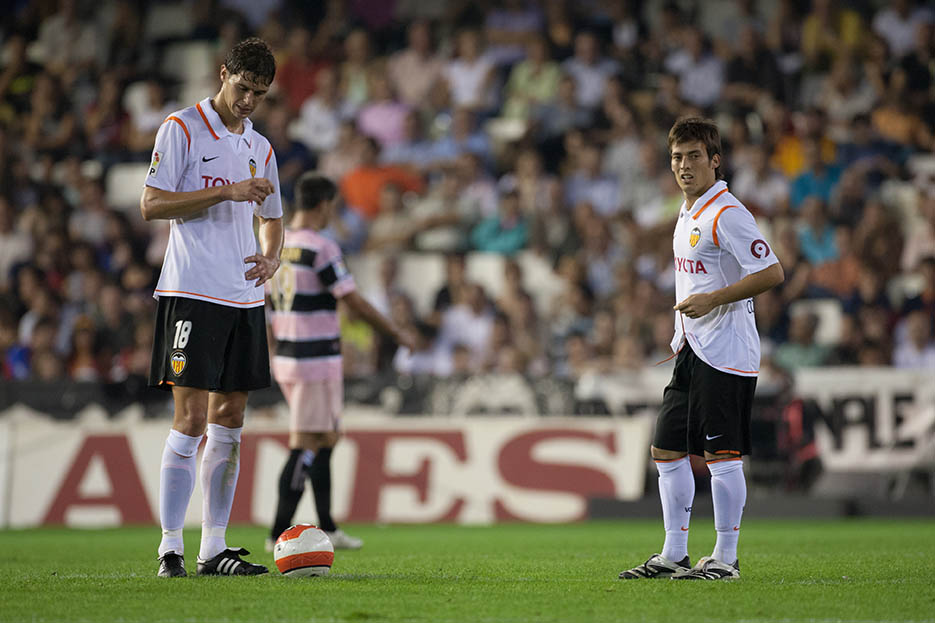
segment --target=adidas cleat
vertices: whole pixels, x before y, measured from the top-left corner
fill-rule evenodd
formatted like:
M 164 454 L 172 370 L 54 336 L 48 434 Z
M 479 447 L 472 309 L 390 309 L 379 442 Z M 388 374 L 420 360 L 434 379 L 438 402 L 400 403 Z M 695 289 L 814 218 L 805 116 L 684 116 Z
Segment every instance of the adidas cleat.
M 739 578 L 739 561 L 736 561 L 731 565 L 726 564 L 711 557 L 702 557 L 693 568 L 678 573 L 672 576 L 672 580 L 730 580 Z
M 354 550 L 362 548 L 363 542 L 361 539 L 350 536 L 345 533 L 340 528 L 334 531 L 325 533 L 331 541 L 334 549 L 350 549 Z
M 659 579 L 670 578 L 679 573 L 690 571 L 690 558 L 687 556 L 678 562 L 673 562 L 664 557 L 660 554 L 655 554 L 644 563 L 638 566 L 620 573 L 618 577 L 625 580 L 634 579 Z
M 258 575 L 269 572 L 266 566 L 251 563 L 240 558 L 241 555 L 249 555 L 249 551 L 243 548 L 228 548 L 209 560 L 197 559 L 197 575 Z
M 159 558 L 160 565 L 157 574 L 158 577 L 186 577 L 187 574 L 184 563 L 184 556 L 175 552 L 167 552 Z

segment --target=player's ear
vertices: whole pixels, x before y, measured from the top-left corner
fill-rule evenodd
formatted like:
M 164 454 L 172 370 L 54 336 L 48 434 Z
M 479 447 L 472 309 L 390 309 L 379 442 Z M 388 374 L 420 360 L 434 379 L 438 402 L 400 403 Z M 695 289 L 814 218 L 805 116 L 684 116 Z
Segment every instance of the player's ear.
M 220 79 L 222 83 L 225 83 L 229 77 L 229 73 L 226 67 L 226 65 L 222 64 L 220 68 Z
M 710 160 L 711 164 L 711 168 L 716 169 L 720 166 L 721 162 L 721 158 L 720 154 L 714 154 L 711 158 Z

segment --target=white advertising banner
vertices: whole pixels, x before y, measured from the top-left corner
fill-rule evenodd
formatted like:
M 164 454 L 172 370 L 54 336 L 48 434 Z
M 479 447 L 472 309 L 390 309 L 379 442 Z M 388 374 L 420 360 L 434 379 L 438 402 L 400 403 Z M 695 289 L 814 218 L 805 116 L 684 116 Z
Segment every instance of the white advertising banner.
M 798 371 L 795 377 L 796 394 L 817 407 L 816 442 L 824 466 L 828 471 L 871 472 L 900 471 L 918 467 L 935 467 L 935 373 L 928 371 L 910 371 L 891 368 L 812 368 Z
M 652 414 L 621 418 L 538 418 L 516 417 L 464 418 L 395 418 L 347 413 L 346 435 L 333 454 L 334 514 L 339 521 L 382 522 L 435 522 L 486 523 L 509 520 L 560 522 L 584 519 L 589 497 L 639 498 L 643 491 L 653 422 Z M 70 422 L 56 421 L 17 406 L 0 415 L 0 474 L 7 476 L 0 488 L 0 526 L 19 527 L 53 524 L 94 526 L 157 522 L 160 460 L 170 421 L 144 420 L 136 406 L 107 421 L 102 410 L 91 406 Z M 285 419 L 249 417 L 241 447 L 241 468 L 231 521 L 270 524 L 275 511 L 279 473 L 287 456 Z M 197 525 L 201 517 L 201 486 L 196 486 L 186 523 Z M 315 521 L 309 486 L 295 520 Z

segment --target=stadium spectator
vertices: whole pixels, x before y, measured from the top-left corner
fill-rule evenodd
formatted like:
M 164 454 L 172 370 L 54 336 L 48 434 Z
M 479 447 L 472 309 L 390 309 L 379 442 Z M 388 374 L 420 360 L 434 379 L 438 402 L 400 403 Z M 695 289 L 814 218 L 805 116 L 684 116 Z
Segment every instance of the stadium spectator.
M 323 67 L 315 74 L 316 90 L 314 95 L 304 100 L 295 123 L 295 137 L 305 144 L 307 148 L 323 156 L 330 153 L 338 147 L 341 130 L 341 123 L 344 110 L 341 104 L 336 71 L 330 67 Z
M 467 282 L 464 286 L 455 291 L 454 304 L 443 312 L 439 329 L 438 342 L 443 357 L 453 360 L 456 347 L 461 344 L 469 349 L 472 371 L 478 371 L 485 358 L 485 350 L 488 343 L 493 323 L 493 314 L 483 287 L 476 283 Z
M 789 371 L 794 371 L 802 367 L 810 367 L 824 365 L 830 355 L 826 346 L 816 343 L 815 337 L 819 321 L 818 316 L 812 313 L 800 313 L 792 316 L 789 327 L 789 341 L 783 343 L 776 349 L 773 359 L 781 367 Z
M 372 221 L 379 212 L 381 191 L 386 183 L 396 183 L 403 192 L 422 192 L 424 183 L 420 176 L 412 170 L 398 165 L 379 165 L 380 147 L 378 141 L 372 137 L 360 136 L 356 139 L 360 163 L 340 180 L 341 193 L 348 205 L 368 221 Z
M 361 132 L 378 140 L 383 149 L 400 144 L 405 140 L 404 128 L 405 120 L 410 110 L 407 105 L 397 101 L 390 82 L 386 74 L 385 66 L 374 64 L 371 69 L 368 90 L 368 100 L 362 104 L 357 115 L 358 125 Z
M 620 211 L 622 202 L 620 189 L 617 179 L 606 175 L 602 172 L 601 161 L 601 153 L 599 147 L 595 144 L 588 142 L 579 150 L 574 170 L 566 177 L 565 188 L 565 199 L 567 205 L 575 205 L 581 202 L 588 202 L 601 217 L 611 218 Z
M 732 190 L 739 196 L 748 198 L 746 205 L 754 214 L 769 217 L 773 217 L 786 214 L 789 208 L 789 183 L 787 179 L 770 165 L 766 146 L 762 144 L 755 144 L 749 151 L 750 156 L 747 163 L 736 170 L 731 186 Z
M 731 39 L 738 36 L 734 54 L 726 66 L 724 74 L 725 85 L 723 93 L 725 101 L 729 102 L 738 110 L 746 113 L 756 110 L 762 105 L 764 97 L 780 101 L 784 99 L 784 79 L 774 54 L 767 49 L 762 39 L 761 31 L 752 25 L 748 25 L 737 31 L 730 34 Z
M 7 197 L 0 195 L 0 294 L 9 287 L 13 267 L 21 263 L 27 262 L 33 253 L 33 242 L 31 237 L 18 230 L 15 226 L 15 212 Z
M 381 162 L 388 164 L 393 164 L 412 167 L 424 173 L 438 166 L 434 142 L 425 138 L 421 113 L 414 109 L 410 109 L 404 118 L 401 130 L 401 139 L 394 144 L 386 146 L 381 153 Z
M 856 52 L 864 34 L 861 17 L 856 11 L 848 7 L 841 7 L 829 0 L 812 0 L 811 11 L 805 16 L 801 25 L 802 35 L 801 48 L 808 68 L 813 71 L 826 71 L 831 65 L 834 58 L 840 54 L 850 54 Z
M 124 96 L 130 117 L 127 139 L 127 146 L 136 158 L 148 160 L 150 153 L 158 128 L 170 113 L 178 109 L 178 104 L 168 96 L 166 78 L 150 76 L 147 80 L 131 84 Z M 130 97 L 131 90 L 135 85 L 137 89 L 138 97 Z
M 495 78 L 494 65 L 483 51 L 480 32 L 469 28 L 458 33 L 456 40 L 457 57 L 449 62 L 443 71 L 447 88 L 453 106 L 477 110 L 486 110 L 494 106 L 494 97 L 493 82 Z
M 302 173 L 314 167 L 316 159 L 304 144 L 292 138 L 289 131 L 290 115 L 288 108 L 283 102 L 269 102 L 266 108 L 265 121 L 262 127 L 265 135 L 269 140 L 277 159 L 283 198 L 288 202 L 292 202 L 294 195 L 293 189 L 296 181 Z
M 593 109 L 597 107 L 602 98 L 607 80 L 618 71 L 619 65 L 612 59 L 602 56 L 598 37 L 592 32 L 584 31 L 576 34 L 574 41 L 574 56 L 562 63 L 563 70 L 573 77 L 575 84 L 575 91 L 577 103 L 584 108 Z
M 432 160 L 437 165 L 450 164 L 460 156 L 467 153 L 477 156 L 485 165 L 491 160 L 492 152 L 489 140 L 486 134 L 476 127 L 476 116 L 473 110 L 466 107 L 459 107 L 452 113 L 449 131 L 445 135 L 438 139 L 432 147 Z
M 443 75 L 444 63 L 441 57 L 434 52 L 430 22 L 423 20 L 416 20 L 409 24 L 407 31 L 408 46 L 390 56 L 387 65 L 387 74 L 393 89 L 399 96 L 401 102 L 415 109 L 423 109 L 432 89 L 436 88 Z
M 534 111 L 554 100 L 557 94 L 559 82 L 561 78 L 561 70 L 558 64 L 549 59 L 545 40 L 540 37 L 532 37 L 526 45 L 526 57 L 513 66 L 504 89 L 504 100 L 502 116 L 513 119 L 528 120 Z
M 414 200 L 410 213 L 414 219 L 420 223 L 419 231 L 414 235 L 413 246 L 415 250 L 430 252 L 465 252 L 469 246 L 469 233 L 481 217 L 476 203 L 463 196 L 463 184 L 460 174 L 453 166 L 441 168 L 439 179 L 431 186 L 425 197 Z
M 518 191 L 511 191 L 502 195 L 500 199 L 498 214 L 482 220 L 473 230 L 470 237 L 472 248 L 478 251 L 500 253 L 506 255 L 514 255 L 527 245 L 529 237 L 529 228 L 528 223 L 520 208 Z
M 556 96 L 553 100 L 539 103 L 532 111 L 532 116 L 538 133 L 542 140 L 555 139 L 561 136 L 571 129 L 586 127 L 590 125 L 593 115 L 592 111 L 580 104 L 577 97 L 576 84 L 574 77 L 569 74 L 563 74 L 558 82 Z
M 845 55 L 840 55 L 835 60 L 829 73 L 825 79 L 818 97 L 818 104 L 823 110 L 829 122 L 828 136 L 837 143 L 843 143 L 851 139 L 851 128 L 855 117 L 869 114 L 877 101 L 878 95 L 872 83 L 860 76 L 860 68 L 855 59 Z
M 721 97 L 725 80 L 725 64 L 711 49 L 710 44 L 699 29 L 688 26 L 683 32 L 684 41 L 682 46 L 665 59 L 665 69 L 679 78 L 679 94 L 682 100 L 703 110 L 711 108 Z
M 908 314 L 903 322 L 902 331 L 898 331 L 893 353 L 893 365 L 898 368 L 910 368 L 935 370 L 935 340 L 932 336 L 931 320 L 921 308 Z
M 935 13 L 930 6 L 918 6 L 914 0 L 893 0 L 886 5 L 880 7 L 873 17 L 872 24 L 873 31 L 883 37 L 886 41 L 894 59 L 902 59 L 912 48 L 915 36 L 920 26 L 926 25 L 935 22 Z
M 828 165 L 823 161 L 818 140 L 807 140 L 804 145 L 804 171 L 792 180 L 790 191 L 790 205 L 793 210 L 799 211 L 807 198 L 814 196 L 826 204 L 831 200 L 836 186 L 840 179 L 841 173 L 840 167 L 834 164 Z
M 356 112 L 359 108 L 369 98 L 369 79 L 371 68 L 371 43 L 367 31 L 356 27 L 348 35 L 344 42 L 345 59 L 340 66 L 339 77 L 340 75 L 339 88 L 343 102 L 351 112 Z
M 494 5 L 486 14 L 484 25 L 484 36 L 488 44 L 487 54 L 496 66 L 511 66 L 523 58 L 525 46 L 542 29 L 543 17 L 540 7 L 524 0 L 503 0 Z
M 838 255 L 833 228 L 828 220 L 825 206 L 819 197 L 811 196 L 805 199 L 801 207 L 801 219 L 798 233 L 799 241 L 799 249 L 806 261 L 815 266 L 837 259 Z

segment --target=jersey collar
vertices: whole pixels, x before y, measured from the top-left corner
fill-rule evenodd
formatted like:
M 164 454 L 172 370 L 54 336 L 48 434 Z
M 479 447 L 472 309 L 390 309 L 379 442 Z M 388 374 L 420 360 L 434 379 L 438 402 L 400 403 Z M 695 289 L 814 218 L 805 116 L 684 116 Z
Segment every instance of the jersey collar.
M 252 147 L 253 137 L 253 126 L 252 121 L 248 118 L 243 120 L 244 128 L 243 134 L 237 134 L 230 132 L 224 124 L 219 115 L 211 104 L 211 98 L 207 97 L 198 103 L 196 107 L 204 123 L 215 140 L 219 140 L 224 137 L 229 136 L 245 141 L 249 147 Z
M 727 191 L 727 183 L 723 180 L 718 180 L 700 197 L 696 200 L 689 209 L 683 201 L 683 208 L 688 214 L 692 214 L 695 219 L 716 199 L 722 194 Z

